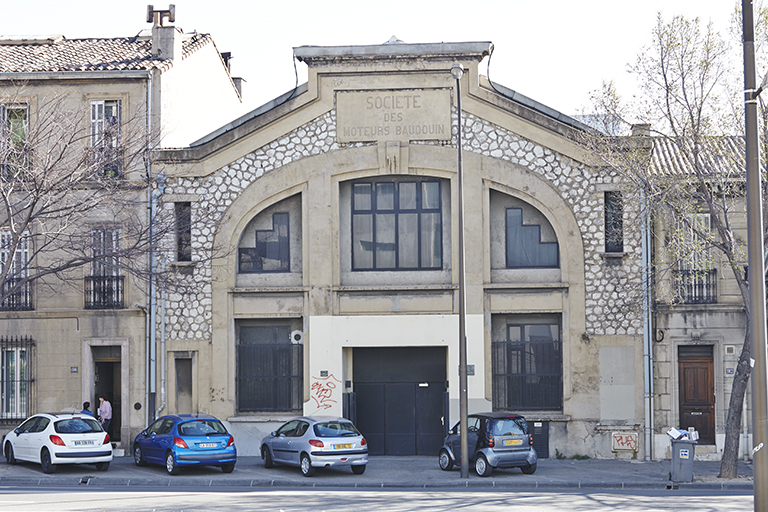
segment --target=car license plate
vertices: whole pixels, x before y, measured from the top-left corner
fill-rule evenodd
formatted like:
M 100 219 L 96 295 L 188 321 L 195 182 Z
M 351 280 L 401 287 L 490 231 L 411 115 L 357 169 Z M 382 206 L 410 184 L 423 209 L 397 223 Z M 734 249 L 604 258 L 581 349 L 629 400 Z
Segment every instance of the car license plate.
M 202 448 L 212 448 L 217 446 L 217 443 L 199 443 L 199 445 L 198 446 Z
M 334 447 L 334 449 L 350 449 L 354 446 L 351 444 L 335 444 Z
M 79 440 L 74 441 L 74 443 L 75 446 L 83 446 L 94 445 L 94 441 L 92 440 Z
M 508 440 L 504 440 L 503 445 L 506 446 L 517 446 L 522 444 L 522 440 L 518 439 L 506 439 Z

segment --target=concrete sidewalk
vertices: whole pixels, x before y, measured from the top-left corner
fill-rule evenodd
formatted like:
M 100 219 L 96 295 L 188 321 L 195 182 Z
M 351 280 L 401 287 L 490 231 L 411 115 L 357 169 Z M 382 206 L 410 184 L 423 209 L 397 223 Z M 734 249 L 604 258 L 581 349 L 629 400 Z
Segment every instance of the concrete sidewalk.
M 303 477 L 298 468 L 280 466 L 266 470 L 260 457 L 240 457 L 233 474 L 225 474 L 218 468 L 187 468 L 176 476 L 169 476 L 162 466 L 136 467 L 131 457 L 116 457 L 107 472 L 97 472 L 93 466 L 83 465 L 59 466 L 56 474 L 46 475 L 38 464 L 20 463 L 12 466 L 0 461 L 0 486 L 122 486 L 156 488 L 161 487 L 194 487 L 201 490 L 212 487 L 308 487 L 377 489 L 416 488 L 455 488 L 544 489 L 716 489 L 752 491 L 752 465 L 739 462 L 739 479 L 725 480 L 717 478 L 720 462 L 694 461 L 694 482 L 674 483 L 669 480 L 671 465 L 669 460 L 662 461 L 578 460 L 539 459 L 537 472 L 533 475 L 523 475 L 519 469 L 495 470 L 490 477 L 480 478 L 470 469 L 469 479 L 461 479 L 459 468 L 446 473 L 438 468 L 437 457 L 412 456 L 408 457 L 371 456 L 366 472 L 362 475 L 353 475 L 349 469 L 319 469 L 311 479 Z

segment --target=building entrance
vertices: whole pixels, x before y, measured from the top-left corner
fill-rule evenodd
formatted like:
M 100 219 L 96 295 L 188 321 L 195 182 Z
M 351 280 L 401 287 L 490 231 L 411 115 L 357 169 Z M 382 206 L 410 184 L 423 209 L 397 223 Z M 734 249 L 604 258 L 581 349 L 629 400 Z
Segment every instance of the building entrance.
M 443 418 L 447 415 L 444 409 L 446 386 L 446 347 L 409 347 L 405 348 L 354 348 L 353 356 L 354 390 L 356 394 L 357 414 L 357 425 L 368 441 L 369 453 L 373 455 L 433 455 L 438 452 L 444 437 Z
M 98 397 L 102 395 L 106 396 L 112 407 L 112 420 L 108 432 L 112 441 L 117 442 L 121 441 L 121 407 L 122 403 L 121 384 L 121 363 L 120 352 L 121 346 L 107 346 L 105 347 L 93 347 L 94 373 L 94 395 L 91 408 L 95 415 L 99 407 Z
M 680 427 L 684 429 L 692 427 L 699 432 L 699 444 L 715 444 L 714 407 L 715 403 L 714 386 L 713 346 L 680 346 L 678 355 L 680 386 Z

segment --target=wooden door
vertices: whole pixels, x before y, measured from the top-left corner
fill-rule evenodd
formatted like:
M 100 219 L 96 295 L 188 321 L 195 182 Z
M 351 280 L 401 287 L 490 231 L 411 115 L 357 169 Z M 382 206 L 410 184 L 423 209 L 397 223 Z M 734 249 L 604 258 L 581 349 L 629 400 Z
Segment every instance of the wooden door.
M 715 420 L 714 367 L 710 346 L 709 356 L 699 353 L 695 354 L 680 350 L 679 356 L 680 400 L 680 423 L 679 428 L 685 430 L 692 426 L 699 434 L 699 444 L 715 444 Z

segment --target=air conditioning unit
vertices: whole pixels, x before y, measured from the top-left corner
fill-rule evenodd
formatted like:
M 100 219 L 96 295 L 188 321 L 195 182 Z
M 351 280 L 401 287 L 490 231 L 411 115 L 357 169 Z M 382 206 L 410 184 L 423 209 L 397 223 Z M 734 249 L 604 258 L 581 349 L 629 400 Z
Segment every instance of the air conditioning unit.
M 303 343 L 304 337 L 304 335 L 302 331 L 300 331 L 296 330 L 296 331 L 291 332 L 290 338 L 292 343 L 295 344 L 299 344 Z

